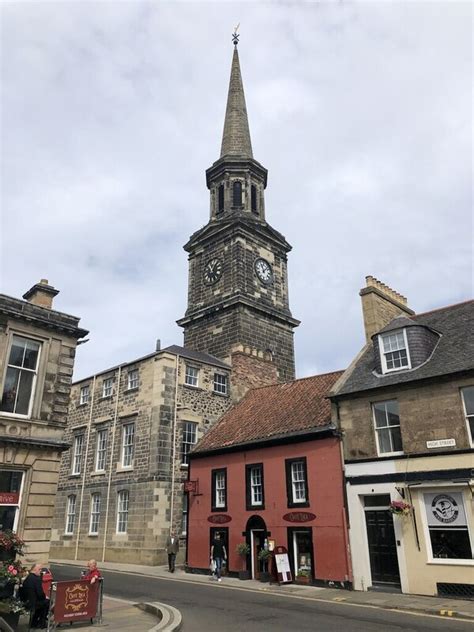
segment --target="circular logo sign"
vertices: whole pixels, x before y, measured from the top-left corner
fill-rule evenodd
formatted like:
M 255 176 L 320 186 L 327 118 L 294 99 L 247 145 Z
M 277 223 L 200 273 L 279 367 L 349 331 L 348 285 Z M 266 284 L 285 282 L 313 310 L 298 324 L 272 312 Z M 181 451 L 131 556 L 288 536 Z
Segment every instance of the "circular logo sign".
M 452 523 L 457 519 L 459 512 L 458 504 L 452 496 L 445 494 L 439 494 L 433 498 L 431 505 L 431 509 L 434 517 L 439 521 L 446 524 Z

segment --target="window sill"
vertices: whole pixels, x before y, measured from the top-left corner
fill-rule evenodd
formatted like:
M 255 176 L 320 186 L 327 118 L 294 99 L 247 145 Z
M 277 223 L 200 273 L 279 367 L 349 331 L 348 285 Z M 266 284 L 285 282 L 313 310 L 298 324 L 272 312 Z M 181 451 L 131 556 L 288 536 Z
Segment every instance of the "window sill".
M 69 478 L 80 478 L 81 474 L 82 473 L 71 473 L 69 476 Z
M 132 392 L 137 391 L 139 390 L 139 386 L 134 387 L 128 388 L 123 391 L 125 395 Z
M 474 559 L 470 560 L 470 559 L 461 560 L 457 559 L 440 558 L 438 559 L 427 560 L 427 564 L 434 565 L 444 565 L 459 566 L 463 566 L 474 567 Z
M 32 418 L 32 415 L 24 415 L 15 413 L 11 413 L 3 411 L 0 411 L 0 415 L 7 417 L 9 417 L 19 419 L 28 420 Z
M 287 506 L 289 509 L 293 509 L 306 508 L 310 507 L 310 505 L 309 501 L 304 501 L 300 502 L 292 502 L 287 504 Z
M 211 509 L 211 513 L 219 513 L 226 512 L 228 511 L 227 506 L 226 504 L 225 506 L 221 507 L 212 507 Z
M 204 390 L 198 385 L 193 385 L 185 383 L 182 385 L 186 388 L 188 388 L 194 390 Z
M 112 399 L 113 395 L 113 394 L 110 395 L 102 396 L 98 398 L 99 403 L 100 402 L 108 399 Z
M 85 402 L 77 404 L 77 408 L 81 408 L 85 407 L 90 403 L 88 402 Z
M 116 469 L 116 472 L 128 472 L 133 471 L 134 468 L 132 464 L 132 466 L 124 466 L 118 465 Z
M 189 468 L 189 464 L 187 463 L 181 463 L 180 468 L 182 470 L 188 470 Z
M 94 538 L 98 538 L 99 537 L 99 533 L 88 533 L 88 537 Z
M 90 473 L 90 476 L 102 476 L 106 474 L 106 470 L 102 470 L 100 471 L 95 471 Z
M 404 451 L 398 451 L 396 452 L 390 452 L 382 453 L 378 453 L 377 457 L 385 457 L 390 458 L 390 457 L 403 455 L 405 454 Z
M 213 391 L 213 395 L 214 395 L 225 398 L 229 398 L 229 393 L 221 393 L 214 390 Z

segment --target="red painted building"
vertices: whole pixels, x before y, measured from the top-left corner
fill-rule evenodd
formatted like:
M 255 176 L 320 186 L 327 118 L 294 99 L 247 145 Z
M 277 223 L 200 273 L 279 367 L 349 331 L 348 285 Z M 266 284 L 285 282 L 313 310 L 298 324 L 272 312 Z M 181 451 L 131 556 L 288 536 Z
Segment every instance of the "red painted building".
M 336 372 L 252 390 L 209 431 L 190 455 L 189 471 L 187 563 L 190 572 L 208 571 L 210 546 L 216 532 L 220 532 L 226 544 L 230 575 L 246 568 L 253 578 L 258 578 L 263 567 L 257 555 L 263 547 L 286 546 L 293 576 L 308 575 L 313 582 L 321 584 L 331 581 L 348 585 L 351 581 L 346 515 L 344 501 L 340 438 L 331 420 L 330 403 L 325 397 L 343 372 Z M 244 541 L 250 546 L 250 552 L 246 558 L 238 555 L 235 547 Z

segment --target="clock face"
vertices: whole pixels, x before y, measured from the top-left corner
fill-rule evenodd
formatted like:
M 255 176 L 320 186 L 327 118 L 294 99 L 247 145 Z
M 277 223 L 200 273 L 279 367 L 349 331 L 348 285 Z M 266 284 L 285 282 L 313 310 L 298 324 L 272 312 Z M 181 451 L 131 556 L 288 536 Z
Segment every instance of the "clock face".
M 213 284 L 217 282 L 220 278 L 222 274 L 223 268 L 222 261 L 216 258 L 213 258 L 206 263 L 204 270 L 204 280 L 208 285 Z
M 273 281 L 273 274 L 271 265 L 264 259 L 260 258 L 255 261 L 255 270 L 258 277 L 262 283 L 269 284 Z

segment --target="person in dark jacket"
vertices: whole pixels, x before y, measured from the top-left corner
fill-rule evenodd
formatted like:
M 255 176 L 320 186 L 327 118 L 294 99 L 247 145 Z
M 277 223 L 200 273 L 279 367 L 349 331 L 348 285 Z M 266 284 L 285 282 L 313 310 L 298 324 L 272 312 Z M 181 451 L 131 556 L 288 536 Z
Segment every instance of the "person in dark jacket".
M 21 597 L 29 609 L 32 613 L 31 628 L 47 628 L 47 616 L 49 608 L 49 601 L 43 591 L 41 572 L 42 564 L 34 564 L 32 567 L 21 588 Z

